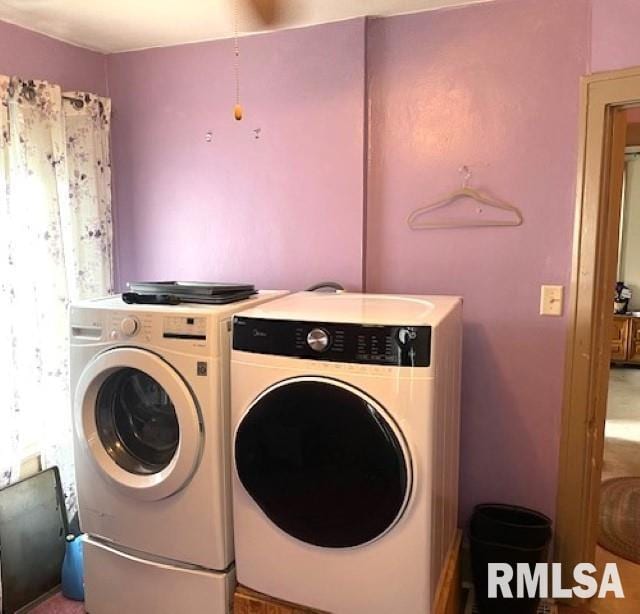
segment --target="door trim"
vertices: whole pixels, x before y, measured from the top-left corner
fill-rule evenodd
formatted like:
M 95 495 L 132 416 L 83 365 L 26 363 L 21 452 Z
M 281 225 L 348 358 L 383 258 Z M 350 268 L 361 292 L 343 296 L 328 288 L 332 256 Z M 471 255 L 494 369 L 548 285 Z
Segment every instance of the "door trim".
M 613 142 L 619 140 L 624 118 L 621 112 L 625 107 L 640 104 L 640 68 L 602 73 L 584 77 L 581 84 L 579 151 L 571 285 L 560 456 L 556 523 L 555 560 L 562 562 L 567 581 L 578 562 L 594 561 L 597 538 L 599 501 L 610 354 L 610 337 L 612 318 L 612 285 L 615 280 L 617 247 L 620 207 L 615 204 L 621 190 L 620 182 L 610 172 L 620 164 L 619 154 L 613 155 Z
M 89 457 L 102 476 L 118 490 L 137 500 L 152 501 L 169 497 L 181 489 L 191 478 L 200 460 L 204 442 L 201 413 L 197 400 L 178 372 L 168 363 L 154 353 L 138 348 L 120 347 L 100 353 L 85 367 L 78 382 L 74 396 L 74 414 L 77 439 L 85 455 Z M 151 377 L 163 387 L 173 403 L 179 427 L 179 440 L 177 449 L 169 464 L 157 473 L 142 475 L 132 473 L 119 466 L 105 449 L 99 436 L 95 416 L 95 407 L 100 388 L 109 376 L 122 368 L 138 369 Z

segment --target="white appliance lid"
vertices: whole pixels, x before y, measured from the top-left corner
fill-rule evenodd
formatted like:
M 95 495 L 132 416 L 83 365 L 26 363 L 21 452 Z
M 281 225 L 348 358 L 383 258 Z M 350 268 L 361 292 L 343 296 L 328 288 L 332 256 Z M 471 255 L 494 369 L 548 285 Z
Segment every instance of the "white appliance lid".
M 72 308 L 95 309 L 107 309 L 113 311 L 161 313 L 176 314 L 214 314 L 223 317 L 251 307 L 265 301 L 286 295 L 288 291 L 270 290 L 261 290 L 255 295 L 237 302 L 220 305 L 211 305 L 191 303 L 182 303 L 178 305 L 162 305 L 128 304 L 124 302 L 119 294 L 102 298 L 79 301 L 72 304 Z
M 437 324 L 450 311 L 463 300 L 459 297 L 444 296 L 395 295 L 375 294 L 344 293 L 299 292 L 259 306 L 243 311 L 238 314 L 247 317 L 270 319 L 369 324 L 380 325 L 430 325 Z

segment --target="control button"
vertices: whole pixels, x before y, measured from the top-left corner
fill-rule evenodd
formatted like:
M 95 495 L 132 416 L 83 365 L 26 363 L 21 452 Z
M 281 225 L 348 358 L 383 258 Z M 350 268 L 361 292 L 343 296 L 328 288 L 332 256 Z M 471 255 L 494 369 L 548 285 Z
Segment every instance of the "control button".
M 398 330 L 397 336 L 399 344 L 402 346 L 406 346 L 412 341 L 416 339 L 417 334 L 415 330 L 410 328 L 402 328 Z
M 137 320 L 132 317 L 126 317 L 121 321 L 120 325 L 120 329 L 123 334 L 128 337 L 134 336 L 138 330 L 139 325 Z
M 328 333 L 324 330 L 319 328 L 313 328 L 308 334 L 306 340 L 309 347 L 313 350 L 317 352 L 321 352 L 325 351 L 328 347 L 330 341 Z

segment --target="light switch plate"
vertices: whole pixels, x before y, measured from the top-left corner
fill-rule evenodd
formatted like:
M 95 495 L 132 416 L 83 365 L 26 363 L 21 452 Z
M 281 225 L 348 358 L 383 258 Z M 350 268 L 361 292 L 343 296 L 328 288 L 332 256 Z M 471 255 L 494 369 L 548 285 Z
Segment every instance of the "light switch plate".
M 540 314 L 543 315 L 558 316 L 562 315 L 563 303 L 563 286 L 559 285 L 541 285 L 540 306 Z

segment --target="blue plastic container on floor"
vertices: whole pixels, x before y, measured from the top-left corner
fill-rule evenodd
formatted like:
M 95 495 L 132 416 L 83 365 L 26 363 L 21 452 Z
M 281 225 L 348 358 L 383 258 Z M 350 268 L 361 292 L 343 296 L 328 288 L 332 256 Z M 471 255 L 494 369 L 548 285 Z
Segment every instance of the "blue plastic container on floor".
M 66 550 L 62 570 L 62 594 L 69 599 L 79 601 L 84 601 L 84 576 L 83 553 L 84 535 L 76 536 L 71 534 L 66 537 Z

